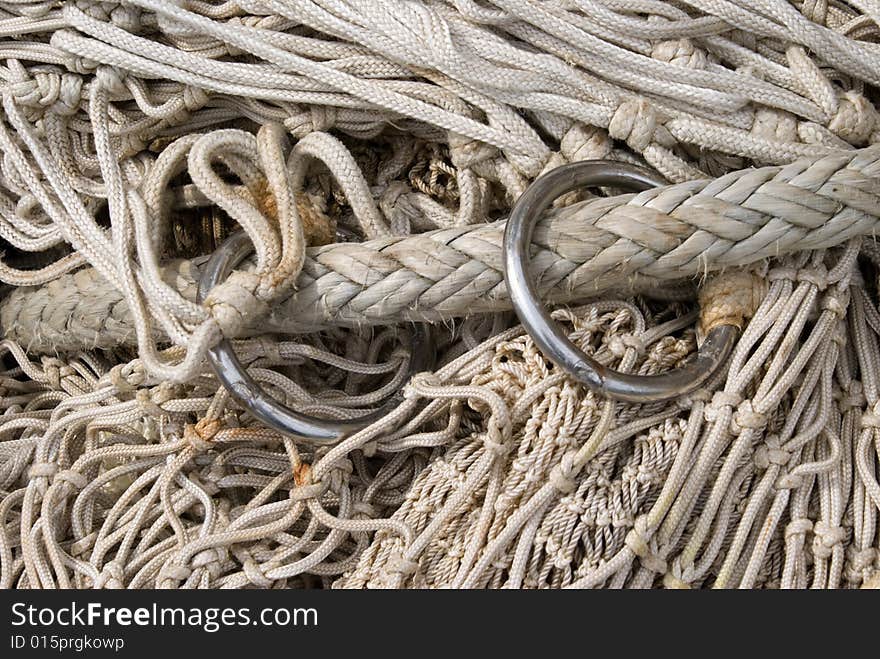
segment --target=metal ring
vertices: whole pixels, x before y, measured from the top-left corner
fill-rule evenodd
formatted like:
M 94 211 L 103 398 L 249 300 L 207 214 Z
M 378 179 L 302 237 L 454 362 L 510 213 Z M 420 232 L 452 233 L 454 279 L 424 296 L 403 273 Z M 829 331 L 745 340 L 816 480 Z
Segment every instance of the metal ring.
M 529 249 L 535 224 L 556 198 L 575 189 L 591 186 L 610 186 L 640 191 L 666 184 L 664 180 L 643 168 L 613 161 L 594 160 L 575 163 L 557 168 L 536 180 L 517 201 L 507 222 L 504 238 L 504 276 L 514 309 L 522 324 L 544 355 L 592 390 L 615 399 L 638 403 L 658 402 L 685 395 L 697 389 L 715 373 L 731 352 L 739 331 L 735 326 L 721 325 L 710 331 L 695 357 L 682 367 L 667 373 L 645 376 L 620 373 L 597 362 L 572 343 L 541 305 L 536 287 L 529 277 Z
M 342 421 L 323 419 L 298 413 L 269 396 L 247 372 L 235 354 L 230 340 L 224 338 L 208 352 L 209 361 L 217 377 L 234 399 L 255 418 L 267 426 L 284 433 L 316 445 L 333 445 L 348 435 L 359 430 L 382 417 L 399 404 L 400 392 L 378 410 L 354 419 Z M 239 231 L 224 241 L 207 262 L 199 282 L 197 298 L 200 304 L 214 286 L 225 279 L 234 268 L 253 251 L 252 242 L 245 232 Z M 411 374 L 428 369 L 432 361 L 429 330 L 424 324 L 415 324 L 412 330 L 411 353 L 409 370 Z

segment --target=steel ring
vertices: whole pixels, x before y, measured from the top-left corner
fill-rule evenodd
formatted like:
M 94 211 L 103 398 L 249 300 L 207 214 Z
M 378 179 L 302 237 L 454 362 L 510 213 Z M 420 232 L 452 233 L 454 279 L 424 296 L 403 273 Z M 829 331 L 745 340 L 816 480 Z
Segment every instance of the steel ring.
M 529 250 L 535 224 L 556 198 L 575 189 L 593 186 L 609 186 L 639 191 L 666 184 L 664 180 L 644 168 L 608 160 L 595 160 L 575 163 L 560 167 L 539 178 L 524 192 L 515 205 L 507 222 L 504 237 L 504 277 L 514 309 L 521 323 L 544 355 L 593 391 L 618 400 L 639 403 L 663 401 L 685 395 L 697 389 L 713 375 L 729 356 L 740 331 L 733 325 L 721 325 L 711 330 L 695 356 L 681 368 L 662 374 L 642 376 L 623 373 L 603 366 L 572 343 L 539 302 L 538 292 L 529 275 Z
M 316 445 L 330 445 L 378 420 L 400 403 L 400 392 L 379 409 L 357 418 L 343 421 L 329 420 L 298 413 L 274 399 L 250 376 L 237 357 L 229 339 L 223 339 L 208 351 L 208 359 L 217 377 L 233 398 L 258 421 L 280 432 Z M 244 231 L 239 231 L 228 238 L 219 246 L 205 266 L 199 282 L 197 299 L 201 303 L 213 287 L 225 279 L 234 268 L 253 251 L 252 241 Z M 412 329 L 411 353 L 409 371 L 411 375 L 429 368 L 432 361 L 429 328 L 423 324 L 415 324 Z

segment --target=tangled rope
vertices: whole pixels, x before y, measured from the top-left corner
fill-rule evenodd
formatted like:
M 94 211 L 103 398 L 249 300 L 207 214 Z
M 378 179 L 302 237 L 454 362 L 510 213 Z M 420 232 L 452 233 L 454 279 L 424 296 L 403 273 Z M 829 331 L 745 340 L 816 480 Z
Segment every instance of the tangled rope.
M 537 0 L 241 0 L 222 2 L 1 0 L 0 5 L 0 195 L 2 371 L 0 375 L 0 586 L 25 588 L 460 587 L 879 587 L 879 252 L 873 241 L 880 209 L 877 14 L 866 2 Z M 552 303 L 589 303 L 554 313 L 580 348 L 606 366 L 647 375 L 678 367 L 696 350 L 694 290 L 708 274 L 746 271 L 767 285 L 721 377 L 687 399 L 641 406 L 600 399 L 548 363 L 509 315 L 501 265 L 503 217 L 532 180 L 559 165 L 599 157 L 652 167 L 672 184 L 630 196 L 589 190 L 564 196 L 537 228 L 532 259 L 542 294 Z M 206 370 L 206 354 L 223 336 L 231 339 L 253 378 L 296 411 L 341 420 L 359 417 L 404 386 L 405 399 L 392 413 L 333 447 L 312 448 L 257 424 Z M 196 303 L 195 284 L 205 257 L 236 227 L 245 230 L 255 246 L 252 261 Z M 437 367 L 408 381 L 407 320 L 435 323 Z

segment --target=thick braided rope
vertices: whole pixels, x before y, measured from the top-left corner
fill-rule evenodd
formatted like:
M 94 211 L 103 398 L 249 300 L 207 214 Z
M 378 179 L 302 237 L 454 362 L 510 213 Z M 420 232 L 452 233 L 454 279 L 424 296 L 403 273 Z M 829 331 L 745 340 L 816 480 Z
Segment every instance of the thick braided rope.
M 870 234 L 877 230 L 880 205 L 880 148 L 872 147 L 847 154 L 800 160 L 788 166 L 743 170 L 709 181 L 688 182 L 629 195 L 592 200 L 555 210 L 539 223 L 534 238 L 533 268 L 545 299 L 560 303 L 582 300 L 612 289 L 653 286 L 727 267 L 746 265 L 773 256 L 837 245 L 854 236 Z M 435 321 L 510 308 L 501 265 L 504 221 L 488 224 L 441 230 L 414 236 L 383 238 L 362 243 L 342 243 L 310 249 L 292 295 L 273 308 L 269 320 L 253 319 L 253 329 L 304 332 L 332 325 L 350 326 L 420 320 Z M 89 269 L 59 278 L 44 287 L 16 289 L 0 306 L 0 322 L 7 336 L 35 351 L 65 351 L 132 343 L 136 335 L 120 293 Z M 193 300 L 198 270 L 193 262 L 180 262 L 165 270 L 165 279 Z

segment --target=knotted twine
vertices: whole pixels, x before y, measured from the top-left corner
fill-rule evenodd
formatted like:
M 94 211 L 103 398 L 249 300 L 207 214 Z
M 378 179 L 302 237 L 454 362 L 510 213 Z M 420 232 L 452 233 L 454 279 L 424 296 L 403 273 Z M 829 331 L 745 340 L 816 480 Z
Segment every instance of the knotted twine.
M 48 284 L 88 263 L 121 294 L 137 325 L 138 359 L 124 349 L 33 360 L 14 341 L 3 344 L 16 363 L 5 375 L 1 577 L 6 586 L 329 586 L 343 572 L 342 584 L 437 585 L 854 585 L 876 582 L 876 311 L 851 244 L 841 252 L 811 252 L 768 266 L 768 290 L 718 393 L 683 402 L 678 431 L 648 410 L 575 403 L 586 395 L 535 356 L 529 381 L 554 383 L 569 392 L 559 409 L 552 385 L 535 384 L 534 397 L 510 402 L 490 382 L 529 372 L 497 348 L 507 319 L 471 320 L 441 338 L 441 367 L 432 379 L 415 379 L 406 404 L 379 424 L 321 456 L 250 424 L 204 372 L 203 355 L 224 331 L 234 336 L 248 313 L 261 314 L 287 291 L 302 262 L 304 232 L 296 201 L 304 192 L 330 210 L 346 235 L 365 239 L 468 224 L 503 213 L 536 174 L 570 160 L 605 156 L 651 165 L 672 181 L 695 180 L 748 166 L 839 154 L 876 142 L 874 21 L 847 6 L 774 1 L 650 5 L 649 17 L 614 3 L 584 2 L 574 7 L 516 0 L 480 5 L 468 2 L 243 2 L 204 9 L 142 0 L 130 3 L 4 3 L 4 48 L 0 235 L 21 253 L 37 253 L 36 263 L 4 261 L 0 278 L 14 286 Z M 237 346 L 265 384 L 300 408 L 343 417 L 391 392 L 406 363 L 392 332 L 334 332 L 293 344 L 261 339 Z M 220 208 L 255 239 L 256 268 L 236 275 L 213 294 L 210 308 L 198 307 L 162 278 L 173 199 Z M 566 452 L 538 451 L 544 461 L 528 475 L 565 499 L 591 478 L 581 471 L 595 466 L 597 484 L 630 482 L 633 469 L 653 485 L 643 499 L 630 483 L 590 536 L 591 515 L 556 514 L 555 494 L 535 497 L 503 459 L 533 406 L 576 414 L 560 444 L 600 448 L 617 431 L 631 458 L 599 450 L 582 464 Z M 694 348 L 681 320 L 667 318 L 644 301 L 603 302 L 564 317 L 598 356 L 622 368 L 670 369 Z M 406 517 L 410 499 L 449 460 L 475 461 L 460 493 L 445 502 L 443 482 L 419 495 L 427 527 Z M 473 537 L 450 511 L 465 500 L 478 514 Z M 658 342 L 664 347 L 653 363 L 642 350 Z M 861 247 L 863 262 L 874 263 L 870 241 Z M 266 367 L 281 362 L 293 378 Z

